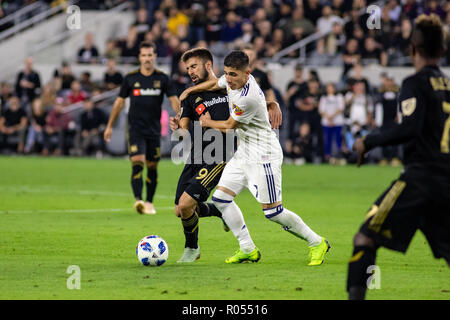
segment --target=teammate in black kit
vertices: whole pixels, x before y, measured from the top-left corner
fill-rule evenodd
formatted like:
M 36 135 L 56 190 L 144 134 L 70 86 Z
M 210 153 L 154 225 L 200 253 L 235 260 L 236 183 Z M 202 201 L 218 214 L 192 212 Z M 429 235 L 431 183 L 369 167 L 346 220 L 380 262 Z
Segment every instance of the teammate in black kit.
M 421 230 L 426 236 L 435 258 L 444 258 L 450 266 L 450 92 L 450 81 L 441 71 L 438 66 L 439 60 L 444 51 L 444 33 L 439 17 L 433 14 L 429 16 L 422 15 L 417 18 L 411 40 L 411 55 L 416 71 L 414 75 L 406 78 L 403 82 L 399 98 L 399 103 L 403 117 L 402 123 L 378 134 L 372 134 L 356 141 L 353 148 L 358 152 L 358 165 L 362 163 L 364 153 L 377 146 L 403 144 L 405 165 L 403 172 L 379 198 L 368 211 L 365 221 L 354 238 L 354 250 L 348 269 L 347 289 L 350 299 L 364 299 L 367 287 L 368 267 L 375 264 L 377 249 L 381 246 L 405 253 L 417 229 Z
M 180 104 L 177 96 L 169 82 L 169 77 L 160 70 L 155 69 L 156 47 L 152 42 L 141 42 L 139 52 L 140 68 L 126 75 L 122 84 L 119 95 L 114 104 L 103 138 L 109 143 L 112 135 L 112 127 L 125 105 L 125 98 L 130 97 L 130 106 L 128 116 L 128 131 L 127 135 L 128 145 L 128 151 L 132 165 L 131 183 L 134 196 L 136 200 L 134 207 L 140 214 L 156 214 L 153 204 L 153 198 L 157 184 L 157 166 L 160 159 L 161 105 L 165 94 L 168 98 L 175 112 L 179 112 Z M 143 186 L 142 173 L 144 169 L 144 164 L 147 168 L 146 187 L 147 195 L 145 203 L 142 199 L 142 192 Z

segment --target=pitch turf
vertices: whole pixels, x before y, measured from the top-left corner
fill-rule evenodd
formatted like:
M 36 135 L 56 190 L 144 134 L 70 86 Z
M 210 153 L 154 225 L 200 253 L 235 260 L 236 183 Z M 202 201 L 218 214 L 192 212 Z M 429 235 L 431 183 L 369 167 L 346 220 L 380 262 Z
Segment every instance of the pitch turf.
M 397 168 L 368 166 L 358 169 L 354 166 L 334 167 L 325 165 L 283 166 L 283 202 L 286 207 L 299 214 L 316 232 L 327 237 L 333 247 L 320 267 L 307 267 L 308 252 L 306 243 L 286 232 L 278 225 L 265 219 L 259 206 L 247 191 L 237 198 L 252 236 L 262 253 L 261 262 L 254 264 L 226 265 L 223 261 L 237 249 L 237 243 L 233 235 L 222 230 L 222 223 L 216 218 L 203 218 L 200 223 L 200 235 L 201 259 L 193 264 L 183 265 L 175 263 L 183 252 L 184 239 L 180 221 L 173 214 L 173 199 L 178 177 L 183 167 L 162 160 L 159 167 L 159 181 L 155 203 L 158 213 L 154 216 L 141 216 L 132 211 L 133 199 L 129 182 L 130 166 L 126 159 L 86 159 L 18 157 L 0 157 L 0 299 L 232 299 L 346 299 L 345 287 L 347 262 L 350 257 L 352 239 L 372 202 L 401 171 Z M 406 255 L 381 249 L 377 260 L 381 273 L 381 289 L 368 291 L 367 299 L 450 299 L 450 273 L 444 261 L 434 259 L 423 235 L 418 231 Z M 139 264 L 135 254 L 135 247 L 142 236 L 157 234 L 166 239 L 170 249 L 169 260 L 161 267 L 145 267 Z M 72 265 L 80 266 L 81 274 L 81 289 L 67 289 L 68 269 Z

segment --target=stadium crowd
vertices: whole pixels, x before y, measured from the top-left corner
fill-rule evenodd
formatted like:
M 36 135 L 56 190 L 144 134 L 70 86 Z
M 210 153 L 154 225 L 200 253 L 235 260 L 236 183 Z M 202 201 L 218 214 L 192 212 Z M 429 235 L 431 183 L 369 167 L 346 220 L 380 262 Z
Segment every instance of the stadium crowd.
M 317 32 L 321 34 L 320 39 L 306 45 L 307 63 L 295 65 L 295 74 L 285 89 L 272 86 L 284 113 L 283 129 L 285 133 L 283 144 L 286 161 L 301 164 L 308 162 L 320 162 L 343 163 L 354 160 L 351 147 L 355 138 L 374 130 L 385 130 L 398 121 L 396 101 L 400 85 L 387 73 L 382 74 L 380 87 L 375 87 L 363 75 L 364 68 L 370 64 L 385 66 L 411 66 L 408 53 L 413 20 L 421 13 L 435 13 L 441 18 L 448 34 L 446 41 L 450 45 L 450 2 L 434 0 L 427 1 L 411 0 L 389 0 L 382 3 L 380 28 L 370 29 L 367 23 L 369 16 L 365 8 L 375 1 L 366 0 L 260 0 L 218 0 L 196 1 L 154 0 L 134 2 L 136 21 L 128 27 L 125 38 L 110 38 L 101 49 L 95 45 L 95 33 L 87 33 L 72 63 L 86 64 L 86 71 L 79 75 L 73 75 L 70 62 L 65 62 L 55 70 L 53 78 L 47 83 L 41 84 L 38 70 L 33 70 L 33 58 L 27 58 L 14 83 L 2 82 L 0 90 L 0 152 L 33 153 L 63 155 L 76 155 L 101 154 L 106 151 L 101 136 L 107 117 L 105 110 L 96 101 L 96 97 L 121 85 L 123 75 L 117 69 L 117 64 L 127 63 L 136 64 L 139 44 L 143 39 L 156 43 L 158 57 L 170 62 L 170 77 L 180 94 L 191 82 L 180 61 L 181 56 L 187 49 L 198 46 L 209 48 L 218 62 L 231 50 L 250 44 L 256 49 L 259 68 L 265 69 L 265 63 L 283 49 Z M 342 80 L 338 83 L 329 83 L 320 78 L 311 66 L 342 66 Z M 397 148 L 386 148 L 373 155 L 372 160 L 399 165 L 402 151 Z M 104 9 L 119 1 L 78 1 L 81 9 Z M 104 79 L 91 80 L 89 64 L 103 64 L 105 68 Z M 75 103 L 82 103 L 84 111 L 75 118 L 67 109 Z M 286 56 L 294 61 L 300 57 L 300 50 L 293 50 Z M 443 65 L 450 65 L 450 49 L 443 58 Z M 4 14 L 7 1 L 3 1 L 0 14 Z

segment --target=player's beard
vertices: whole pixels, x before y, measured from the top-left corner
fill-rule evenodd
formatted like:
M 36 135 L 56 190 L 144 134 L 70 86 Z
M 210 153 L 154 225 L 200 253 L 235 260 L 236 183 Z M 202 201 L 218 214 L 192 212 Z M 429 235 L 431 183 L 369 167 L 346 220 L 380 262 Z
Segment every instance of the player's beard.
M 208 80 L 209 74 L 208 76 L 208 72 L 207 72 L 205 67 L 204 67 L 200 75 L 198 76 L 197 77 L 197 81 L 192 80 L 196 85 L 200 83 L 202 83 Z

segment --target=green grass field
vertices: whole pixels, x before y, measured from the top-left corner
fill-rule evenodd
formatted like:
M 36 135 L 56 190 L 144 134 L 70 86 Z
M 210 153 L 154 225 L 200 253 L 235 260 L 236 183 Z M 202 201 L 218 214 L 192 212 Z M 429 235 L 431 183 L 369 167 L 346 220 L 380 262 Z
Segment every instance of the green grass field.
M 129 182 L 130 165 L 127 159 L 95 159 L 15 157 L 0 157 L 0 299 L 131 299 L 166 300 L 209 299 L 215 300 L 268 299 L 346 299 L 345 285 L 348 260 L 352 250 L 352 239 L 371 204 L 377 197 L 400 172 L 398 168 L 368 166 L 358 169 L 354 166 L 336 167 L 324 165 L 283 166 L 283 205 L 297 213 L 318 233 L 328 238 L 332 246 L 324 264 L 319 267 L 307 267 L 308 251 L 306 243 L 286 232 L 280 226 L 265 219 L 259 205 L 247 191 L 238 196 L 237 202 L 244 213 L 249 230 L 262 255 L 261 262 L 254 264 L 226 265 L 223 260 L 237 250 L 237 243 L 232 234 L 223 232 L 221 220 L 214 218 L 203 218 L 200 223 L 199 243 L 202 251 L 201 259 L 190 265 L 181 265 L 176 262 L 183 250 L 184 240 L 181 224 L 173 212 L 173 201 L 177 180 L 183 166 L 175 166 L 169 161 L 161 161 L 159 168 L 159 182 L 155 202 L 159 214 L 152 216 L 140 216 L 132 210 L 133 199 Z M 380 248 L 377 262 L 381 272 L 381 289 L 368 291 L 367 299 L 450 299 L 450 272 L 444 261 L 434 259 L 423 235 L 418 231 L 406 255 Z M 162 267 L 143 267 L 134 255 L 136 246 L 141 237 L 156 233 L 166 240 L 170 249 L 169 260 Z M 72 265 L 80 266 L 81 274 L 81 289 L 67 289 L 67 268 Z

